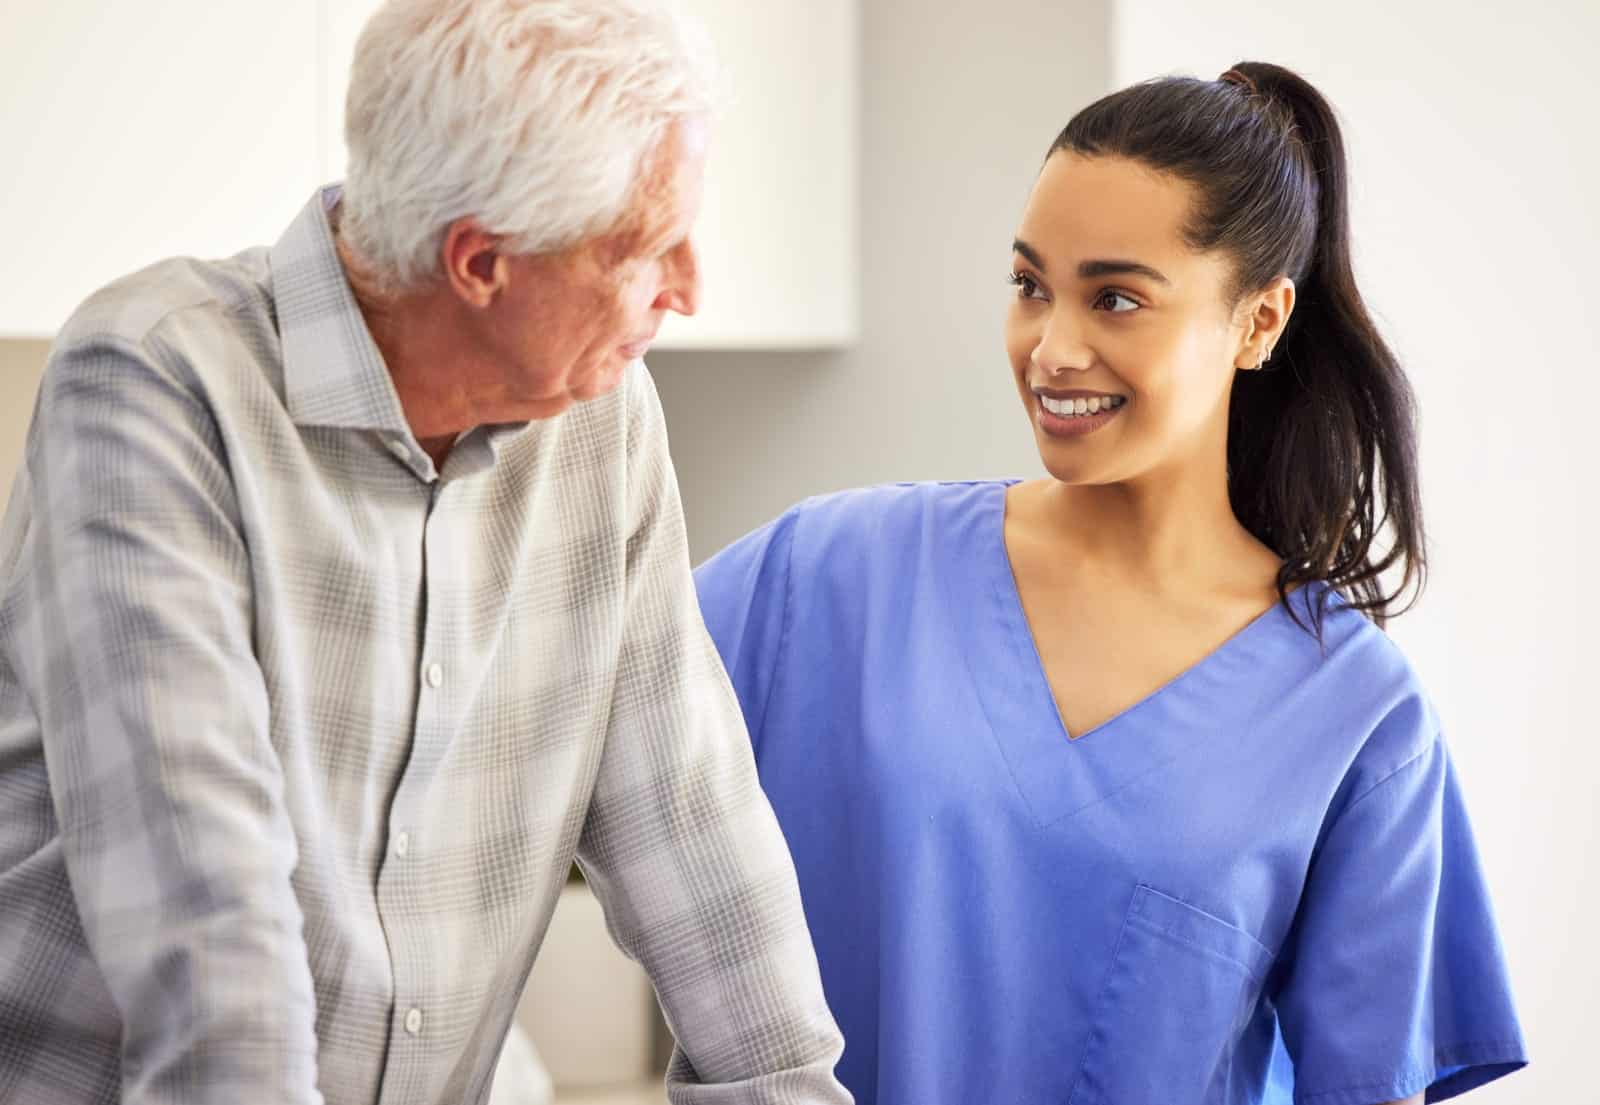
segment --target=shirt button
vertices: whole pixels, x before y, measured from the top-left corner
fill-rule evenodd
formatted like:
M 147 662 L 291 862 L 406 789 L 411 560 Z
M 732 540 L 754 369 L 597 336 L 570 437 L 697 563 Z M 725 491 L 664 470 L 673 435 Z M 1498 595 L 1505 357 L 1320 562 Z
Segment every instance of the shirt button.
M 394 843 L 394 852 L 397 857 L 404 858 L 408 855 L 410 840 L 408 832 L 402 831 L 396 837 Z
M 420 1009 L 413 1007 L 405 1014 L 404 1023 L 405 1030 L 412 1035 L 419 1034 L 422 1026 L 423 1016 Z
M 409 447 L 403 440 L 397 439 L 389 441 L 388 446 L 392 454 L 402 461 L 409 461 L 411 455 L 411 451 Z
M 435 662 L 429 665 L 426 670 L 426 680 L 429 686 L 433 688 L 437 688 L 441 686 L 444 674 L 441 663 Z

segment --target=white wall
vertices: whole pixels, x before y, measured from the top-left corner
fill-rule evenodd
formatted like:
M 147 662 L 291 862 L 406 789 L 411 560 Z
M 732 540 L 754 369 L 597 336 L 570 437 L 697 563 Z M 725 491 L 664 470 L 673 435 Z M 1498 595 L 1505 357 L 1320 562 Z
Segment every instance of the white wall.
M 1461 770 L 1500 914 L 1533 1060 L 1527 1071 L 1474 1095 L 1486 1103 L 1596 1101 L 1590 1066 L 1597 1027 L 1592 995 L 1600 988 L 1600 890 L 1592 862 L 1600 730 L 1580 699 L 1600 653 L 1588 640 L 1600 612 L 1588 571 L 1600 461 L 1593 430 L 1600 343 L 1600 220 L 1596 214 L 1597 145 L 1595 53 L 1600 47 L 1600 3 L 1532 0 L 1511 8 L 1387 0 L 1348 0 L 1338 5 L 1122 0 L 1113 33 L 1118 84 L 1174 70 L 1213 76 L 1246 57 L 1297 67 L 1326 93 L 1343 115 L 1352 163 L 1358 277 L 1420 391 L 1425 508 L 1433 541 L 1433 577 L 1424 601 L 1393 630 L 1437 698 Z

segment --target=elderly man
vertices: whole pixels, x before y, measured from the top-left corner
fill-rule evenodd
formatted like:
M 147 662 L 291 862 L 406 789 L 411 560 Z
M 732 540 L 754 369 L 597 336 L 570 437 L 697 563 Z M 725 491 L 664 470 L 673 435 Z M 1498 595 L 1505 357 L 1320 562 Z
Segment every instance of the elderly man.
M 824 1003 L 789 856 L 755 775 L 737 705 L 698 615 L 659 405 L 640 358 L 666 311 L 693 312 L 698 286 L 689 230 L 700 198 L 708 97 L 699 50 L 673 15 L 643 0 L 395 0 L 375 15 L 359 41 L 348 101 L 349 180 L 314 197 L 275 245 L 218 262 L 168 261 L 110 286 L 80 308 L 56 342 L 0 542 L 0 1103 L 451 1105 L 484 1100 L 517 999 L 574 856 L 603 902 L 616 940 L 649 971 L 680 1044 L 667 1078 L 675 1103 L 848 1102 L 831 1072 L 843 1046 Z

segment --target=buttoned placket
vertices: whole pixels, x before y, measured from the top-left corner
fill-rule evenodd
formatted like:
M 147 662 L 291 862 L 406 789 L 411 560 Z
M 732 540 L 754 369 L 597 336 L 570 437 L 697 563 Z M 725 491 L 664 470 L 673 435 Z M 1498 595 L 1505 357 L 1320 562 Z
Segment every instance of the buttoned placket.
M 433 477 L 427 486 L 420 573 L 423 606 L 419 649 L 415 656 L 416 701 L 409 753 L 390 805 L 388 846 L 378 880 L 378 905 L 389 948 L 392 982 L 391 1042 L 386 1059 L 379 1100 L 382 1105 L 401 1105 L 413 1099 L 424 1082 L 428 1018 L 427 999 L 436 987 L 426 973 L 429 951 L 414 919 L 419 914 L 417 865 L 429 845 L 414 817 L 424 797 L 442 735 L 448 732 L 449 664 L 442 650 L 440 630 L 446 619 L 441 612 L 438 582 L 447 578 L 444 505 L 448 494 L 446 485 Z

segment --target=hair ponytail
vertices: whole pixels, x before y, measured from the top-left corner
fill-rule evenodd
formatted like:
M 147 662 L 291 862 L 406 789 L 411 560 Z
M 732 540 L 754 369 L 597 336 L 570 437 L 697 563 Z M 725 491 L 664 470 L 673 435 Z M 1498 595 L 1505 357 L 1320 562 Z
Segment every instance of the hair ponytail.
M 1417 474 L 1414 396 L 1400 364 L 1378 332 L 1356 287 L 1351 261 L 1346 160 L 1340 130 L 1331 106 L 1308 82 L 1281 66 L 1247 62 L 1234 66 L 1217 81 L 1170 78 L 1140 84 L 1106 97 L 1077 114 L 1050 149 L 1128 157 L 1191 182 L 1201 195 L 1185 235 L 1197 250 L 1221 249 L 1235 258 L 1234 301 L 1285 274 L 1297 284 L 1296 306 L 1267 370 L 1240 373 L 1232 392 L 1228 438 L 1229 495 L 1240 523 L 1280 557 L 1279 596 L 1301 584 L 1323 580 L 1380 625 L 1409 607 L 1425 583 L 1425 542 Z M 1401 575 L 1391 588 L 1386 577 L 1396 568 Z

